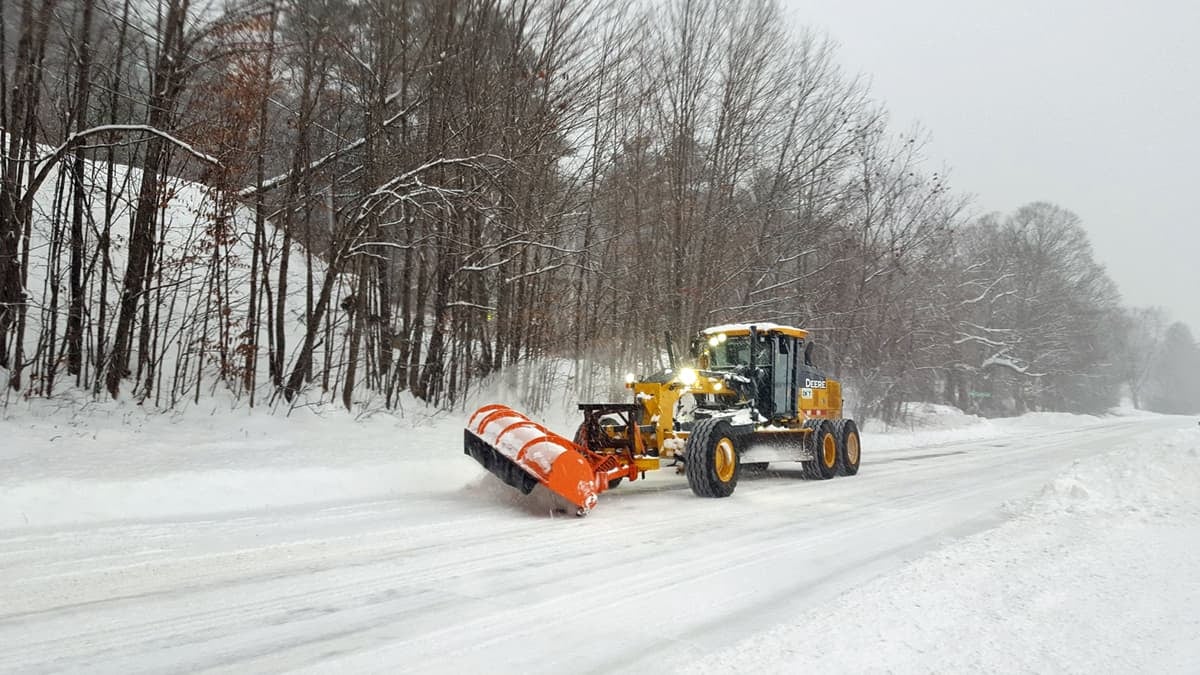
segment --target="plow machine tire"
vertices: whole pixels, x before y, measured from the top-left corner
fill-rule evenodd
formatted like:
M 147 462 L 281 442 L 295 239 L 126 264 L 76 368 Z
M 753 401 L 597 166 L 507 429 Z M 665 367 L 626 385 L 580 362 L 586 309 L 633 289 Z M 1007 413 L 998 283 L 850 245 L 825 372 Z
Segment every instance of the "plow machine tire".
M 684 463 L 685 473 L 690 487 L 697 496 L 718 498 L 730 496 L 734 492 L 739 474 L 738 440 L 727 421 L 719 419 L 707 419 L 697 422 L 686 442 Z
M 861 450 L 860 435 L 855 422 L 850 419 L 842 419 L 835 422 L 835 431 L 838 442 L 838 452 L 841 472 L 847 476 L 852 476 L 858 473 L 861 457 Z
M 586 428 L 586 422 L 580 424 L 575 433 L 572 440 L 574 444 L 583 447 L 589 447 L 589 444 L 584 443 L 584 439 Z
M 813 431 L 809 436 L 808 441 L 812 459 L 804 463 L 804 474 L 807 478 L 819 480 L 826 480 L 834 477 L 838 473 L 839 459 L 839 443 L 833 424 L 827 420 L 810 420 Z
M 593 450 L 596 449 L 589 444 L 584 444 L 584 438 L 586 426 L 586 422 L 580 424 L 572 440 L 575 445 Z M 623 477 L 618 477 L 610 480 L 607 485 L 607 489 L 612 489 L 620 485 L 623 480 Z

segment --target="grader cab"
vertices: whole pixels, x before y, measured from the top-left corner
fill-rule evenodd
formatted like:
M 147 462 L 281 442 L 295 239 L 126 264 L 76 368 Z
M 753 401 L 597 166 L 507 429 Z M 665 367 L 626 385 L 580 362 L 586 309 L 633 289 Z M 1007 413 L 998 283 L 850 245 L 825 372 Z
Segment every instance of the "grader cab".
M 769 462 L 801 462 L 806 476 L 818 480 L 857 473 L 860 462 L 860 436 L 855 422 L 842 416 L 841 383 L 826 377 L 812 363 L 812 345 L 807 331 L 787 326 L 763 323 L 717 326 L 700 331 L 692 341 L 688 365 L 677 369 L 673 355 L 668 369 L 644 378 L 627 377 L 626 387 L 633 391 L 633 402 L 579 404 L 584 418 L 571 441 L 504 406 L 484 406 L 470 418 L 465 433 L 465 452 L 510 485 L 527 494 L 540 484 L 572 504 L 580 516 L 594 508 L 598 495 L 626 480 L 633 481 L 671 461 L 670 466 L 682 465 L 691 490 L 702 497 L 726 497 L 734 493 L 741 471 L 765 469 Z

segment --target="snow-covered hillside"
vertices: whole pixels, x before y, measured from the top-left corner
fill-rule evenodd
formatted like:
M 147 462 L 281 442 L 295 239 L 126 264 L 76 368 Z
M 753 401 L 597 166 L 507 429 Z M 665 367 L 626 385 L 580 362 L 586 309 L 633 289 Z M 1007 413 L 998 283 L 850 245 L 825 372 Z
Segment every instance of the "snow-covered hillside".
M 931 407 L 920 429 L 865 430 L 863 471 L 856 477 L 806 482 L 794 465 L 774 465 L 766 475 L 744 477 L 734 497 L 719 501 L 694 498 L 682 477 L 664 470 L 605 494 L 588 518 L 558 517 L 547 498 L 519 496 L 461 454 L 463 414 L 355 419 L 344 412 L 295 411 L 291 418 L 243 412 L 156 414 L 115 401 L 59 411 L 53 402 L 33 401 L 9 408 L 0 424 L 0 570 L 0 672 L 314 671 L 385 672 L 953 671 L 985 670 L 1190 672 L 1200 652 L 1200 587 L 1187 554 L 1200 539 L 1200 430 L 1193 419 L 1127 413 L 1103 417 L 1044 415 L 987 422 Z
M 231 200 L 218 205 L 215 190 L 202 184 L 174 178 L 163 186 L 164 194 L 155 237 L 154 281 L 150 295 L 149 317 L 157 350 L 153 355 L 156 378 L 151 402 L 157 407 L 171 407 L 195 397 L 207 398 L 237 380 L 229 371 L 242 366 L 247 353 L 246 343 L 255 227 L 253 212 Z M 107 162 L 85 162 L 85 182 L 92 187 L 83 244 L 87 315 L 85 319 L 86 349 L 92 354 L 102 301 L 108 306 L 102 325 L 107 347 L 117 328 L 117 310 L 128 260 L 130 227 L 141 177 L 140 169 L 114 164 L 111 194 L 105 190 L 109 180 Z M 60 165 L 34 196 L 26 296 L 31 299 L 23 345 L 28 359 L 52 336 L 64 336 L 67 325 L 69 284 L 64 224 L 57 189 L 68 170 Z M 303 337 L 308 273 L 304 252 L 293 240 L 287 278 L 284 329 L 290 354 Z M 264 246 L 272 298 L 278 290 L 278 262 L 282 252 L 283 234 L 267 221 Z M 36 358 L 24 383 L 24 390 L 44 395 L 49 368 Z M 265 383 L 268 327 L 260 324 L 258 345 L 259 384 Z M 57 363 L 57 393 L 71 388 L 63 363 Z M 332 292 L 334 306 L 350 291 L 342 277 Z M 313 258 L 313 275 L 319 282 L 325 268 L 322 259 Z M 106 230 L 110 236 L 107 271 L 101 243 Z M 340 330 L 343 317 L 338 316 L 330 330 Z M 141 382 L 128 381 L 127 388 L 144 388 Z M 337 367 L 344 366 L 344 356 L 337 356 Z M 96 364 L 85 363 L 85 370 L 92 372 Z M 226 381 L 216 381 L 224 368 Z M 0 372 L 0 379 L 8 382 L 7 372 Z

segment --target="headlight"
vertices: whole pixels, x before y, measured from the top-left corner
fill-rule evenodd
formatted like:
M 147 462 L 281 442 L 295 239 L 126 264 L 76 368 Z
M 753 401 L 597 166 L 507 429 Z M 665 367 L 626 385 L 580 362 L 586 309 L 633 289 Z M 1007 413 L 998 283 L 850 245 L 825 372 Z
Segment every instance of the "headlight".
M 695 370 L 691 368 L 684 368 L 680 370 L 678 378 L 685 386 L 690 386 L 696 383 L 697 379 L 697 374 Z
M 721 333 L 717 336 L 719 344 L 720 343 L 724 343 L 727 339 L 727 335 L 725 333 Z
M 713 347 L 717 347 L 720 342 L 717 336 L 711 336 L 708 340 L 708 344 Z
M 723 383 L 719 381 L 713 383 L 713 390 L 718 392 L 722 390 L 723 388 Z
M 626 373 L 624 380 L 626 384 L 632 384 L 636 382 L 636 377 L 634 373 Z

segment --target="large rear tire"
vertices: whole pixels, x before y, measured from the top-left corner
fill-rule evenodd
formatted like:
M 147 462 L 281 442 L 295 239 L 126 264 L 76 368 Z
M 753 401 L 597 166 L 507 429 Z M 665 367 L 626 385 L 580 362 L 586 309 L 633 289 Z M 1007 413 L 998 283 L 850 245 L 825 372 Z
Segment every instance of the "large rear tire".
M 826 480 L 832 478 L 837 474 L 839 463 L 839 443 L 833 424 L 827 420 L 811 421 L 813 430 L 808 439 L 808 444 L 812 459 L 804 463 L 804 474 L 809 478 L 819 480 Z
M 852 476 L 858 473 L 861 457 L 861 450 L 860 435 L 855 422 L 849 419 L 843 419 L 838 422 L 836 431 L 838 440 L 840 468 L 845 475 Z
M 730 496 L 734 491 L 739 475 L 738 443 L 730 425 L 723 419 L 705 419 L 696 423 L 686 442 L 684 466 L 689 485 L 697 496 L 718 498 Z

